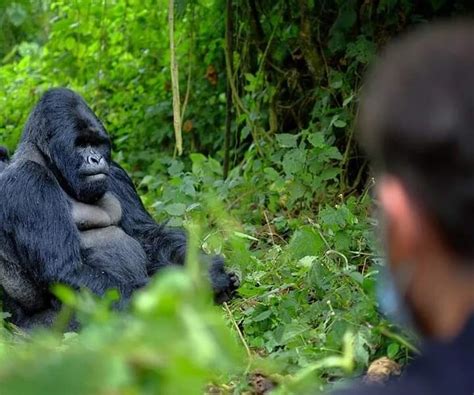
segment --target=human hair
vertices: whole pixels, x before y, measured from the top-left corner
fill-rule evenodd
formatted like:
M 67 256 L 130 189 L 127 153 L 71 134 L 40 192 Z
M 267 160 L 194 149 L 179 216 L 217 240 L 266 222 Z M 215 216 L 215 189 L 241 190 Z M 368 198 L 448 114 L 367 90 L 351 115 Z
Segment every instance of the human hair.
M 370 158 L 376 172 L 395 176 L 403 183 L 411 197 L 430 217 L 437 226 L 442 237 L 457 254 L 471 259 L 474 255 L 474 21 L 464 20 L 453 22 L 440 22 L 426 25 L 396 40 L 385 49 L 368 74 L 362 93 L 358 119 L 359 138 Z

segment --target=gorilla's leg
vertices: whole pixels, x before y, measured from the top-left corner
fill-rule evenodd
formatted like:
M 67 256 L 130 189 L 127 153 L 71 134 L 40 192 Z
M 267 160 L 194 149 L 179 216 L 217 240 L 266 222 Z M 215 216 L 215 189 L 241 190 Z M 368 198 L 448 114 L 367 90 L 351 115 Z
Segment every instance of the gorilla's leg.
M 25 331 L 30 331 L 39 328 L 52 328 L 60 316 L 61 306 L 58 301 L 53 302 L 49 308 L 35 313 L 28 312 L 15 301 L 4 294 L 3 299 L 3 310 L 8 312 L 12 315 L 6 320 Z M 71 317 L 66 324 L 66 327 L 61 329 L 67 331 L 77 331 L 81 328 L 75 317 Z

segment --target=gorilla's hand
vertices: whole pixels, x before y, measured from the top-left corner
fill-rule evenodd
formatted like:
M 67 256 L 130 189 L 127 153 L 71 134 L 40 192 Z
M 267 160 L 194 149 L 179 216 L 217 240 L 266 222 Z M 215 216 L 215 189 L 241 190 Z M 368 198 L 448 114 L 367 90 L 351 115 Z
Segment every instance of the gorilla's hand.
M 229 300 L 235 296 L 237 290 L 240 285 L 240 280 L 236 273 L 232 272 L 226 272 L 225 270 L 223 258 L 218 256 L 213 256 L 209 270 L 211 283 L 214 293 L 214 299 L 216 303 L 220 304 L 225 302 Z

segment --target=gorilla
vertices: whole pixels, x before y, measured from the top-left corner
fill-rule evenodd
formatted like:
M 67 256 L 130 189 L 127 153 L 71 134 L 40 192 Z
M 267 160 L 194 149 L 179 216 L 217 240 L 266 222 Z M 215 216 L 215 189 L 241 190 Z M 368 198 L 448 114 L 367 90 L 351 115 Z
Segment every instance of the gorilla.
M 121 296 L 117 308 L 125 307 L 134 291 L 146 285 L 153 274 L 166 266 L 184 264 L 186 249 L 186 234 L 182 231 L 156 223 L 144 207 L 129 176 L 119 165 L 111 160 L 111 141 L 102 123 L 79 95 L 69 89 L 57 88 L 46 92 L 31 113 L 25 127 L 18 147 L 9 164 L 0 175 L 0 286 L 2 293 L 3 310 L 11 314 L 10 321 L 23 329 L 51 325 L 60 308 L 60 304 L 49 291 L 52 284 L 61 283 L 76 289 L 85 288 L 99 296 L 109 289 L 117 289 Z M 202 254 L 202 259 L 207 264 L 215 301 L 219 303 L 232 297 L 239 285 L 238 276 L 225 271 L 223 259 L 218 256 L 209 257 Z
M 8 151 L 5 147 L 1 146 L 0 147 L 0 173 L 3 171 L 8 164 L 9 162 L 9 158 Z

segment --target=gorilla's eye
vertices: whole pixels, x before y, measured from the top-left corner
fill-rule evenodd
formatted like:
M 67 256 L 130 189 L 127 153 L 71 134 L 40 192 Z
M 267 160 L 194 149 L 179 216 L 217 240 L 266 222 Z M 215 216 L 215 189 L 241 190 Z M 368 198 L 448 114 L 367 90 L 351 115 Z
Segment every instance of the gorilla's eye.
M 75 146 L 77 147 L 84 148 L 90 145 L 92 145 L 89 139 L 85 136 L 80 136 L 76 138 L 75 142 Z
M 94 135 L 88 134 L 89 135 L 84 135 L 78 136 L 75 140 L 75 146 L 77 147 L 84 148 L 88 146 L 98 147 L 101 146 L 105 146 L 109 145 L 109 141 L 108 139 L 98 135 Z

